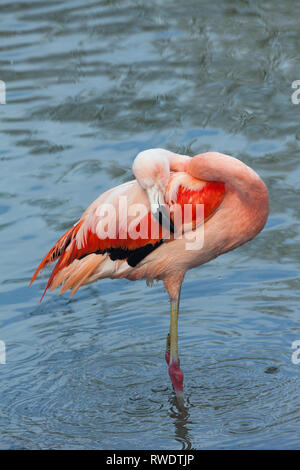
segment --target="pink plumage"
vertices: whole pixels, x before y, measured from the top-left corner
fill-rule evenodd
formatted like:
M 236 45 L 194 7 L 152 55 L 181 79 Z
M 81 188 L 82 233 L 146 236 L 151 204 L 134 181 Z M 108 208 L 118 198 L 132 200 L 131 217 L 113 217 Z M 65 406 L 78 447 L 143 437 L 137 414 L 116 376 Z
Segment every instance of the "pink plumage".
M 255 237 L 263 228 L 267 219 L 269 205 L 267 188 L 259 176 L 250 168 L 237 159 L 217 152 L 210 152 L 190 157 L 173 153 L 162 149 L 153 149 L 139 153 L 134 162 L 133 171 L 136 179 L 112 189 L 103 194 L 90 205 L 77 223 L 63 235 L 41 262 L 32 279 L 31 283 L 36 279 L 38 272 L 53 261 L 57 261 L 44 291 L 61 286 L 60 293 L 70 289 L 72 295 L 83 285 L 105 277 L 118 278 L 155 280 L 162 280 L 169 294 L 171 306 L 170 332 L 167 339 L 166 359 L 169 366 L 169 373 L 178 399 L 182 400 L 183 378 L 178 356 L 177 329 L 180 289 L 187 270 L 205 263 Z M 179 223 L 175 214 L 189 204 L 192 208 L 189 223 Z M 195 207 L 201 204 L 204 208 L 203 216 L 197 218 Z M 146 210 L 138 216 L 130 210 L 142 205 Z M 187 248 L 192 233 L 196 241 L 192 249 Z M 105 213 L 105 207 L 110 207 L 112 212 Z M 197 235 L 202 233 L 201 241 L 197 242 Z M 126 210 L 121 206 L 126 202 Z

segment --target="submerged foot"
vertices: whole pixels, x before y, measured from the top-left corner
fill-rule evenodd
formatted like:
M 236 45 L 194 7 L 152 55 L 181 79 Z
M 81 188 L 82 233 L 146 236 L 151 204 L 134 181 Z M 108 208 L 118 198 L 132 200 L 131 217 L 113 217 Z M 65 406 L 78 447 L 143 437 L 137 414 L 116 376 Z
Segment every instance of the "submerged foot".
M 171 362 L 169 366 L 169 373 L 175 392 L 177 397 L 178 396 L 183 395 L 183 373 L 180 367 L 180 361 L 179 359 Z
M 174 390 L 176 394 L 176 405 L 179 411 L 181 411 L 185 409 L 184 403 L 183 386 L 183 373 L 180 367 L 180 360 L 178 359 L 177 361 L 173 361 L 169 366 L 169 373 L 173 386 Z

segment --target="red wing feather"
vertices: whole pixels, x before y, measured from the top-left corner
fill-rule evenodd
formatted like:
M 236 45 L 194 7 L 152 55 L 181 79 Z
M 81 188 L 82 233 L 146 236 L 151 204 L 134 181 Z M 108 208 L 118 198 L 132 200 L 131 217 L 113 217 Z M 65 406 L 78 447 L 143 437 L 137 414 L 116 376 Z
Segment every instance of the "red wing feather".
M 94 253 L 104 253 L 110 250 L 122 250 L 130 252 L 150 244 L 154 245 L 162 239 L 162 229 L 149 211 L 147 216 L 142 219 L 137 225 L 135 229 L 138 234 L 141 229 L 141 225 L 145 223 L 148 230 L 146 238 L 132 238 L 129 233 L 125 238 L 114 237 L 116 238 L 106 238 L 102 239 L 93 231 L 97 224 L 93 223 L 88 225 L 85 231 L 84 237 L 80 235 L 81 242 L 83 238 L 85 242 L 78 245 L 79 229 L 84 229 L 83 224 L 88 223 L 87 219 L 83 218 L 63 235 L 51 249 L 42 261 L 36 270 L 31 280 L 30 285 L 34 282 L 40 270 L 44 268 L 52 262 L 59 259 L 53 270 L 48 281 L 41 299 L 42 300 L 47 290 L 51 285 L 58 272 L 71 264 L 74 259 L 80 259 L 85 256 Z M 151 239 L 151 224 L 157 226 L 154 232 L 159 238 Z M 97 215 L 93 214 L 94 218 Z
M 62 255 L 64 251 L 70 243 L 75 237 L 82 224 L 83 220 L 80 221 L 68 230 L 56 243 L 47 254 L 41 262 L 35 272 L 31 280 L 30 285 L 34 282 L 40 270 L 44 269 L 47 265 L 54 261 L 58 259 L 58 257 Z

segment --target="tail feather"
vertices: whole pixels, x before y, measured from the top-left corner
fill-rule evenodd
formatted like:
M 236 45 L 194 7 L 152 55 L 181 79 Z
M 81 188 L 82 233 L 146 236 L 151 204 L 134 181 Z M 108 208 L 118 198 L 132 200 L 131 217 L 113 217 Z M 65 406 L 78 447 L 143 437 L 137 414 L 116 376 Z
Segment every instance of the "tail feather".
M 50 292 L 54 290 L 66 280 L 70 276 L 72 272 L 75 268 L 80 262 L 79 260 L 75 259 L 70 265 L 64 268 L 57 273 L 52 282 L 50 288 Z
M 48 281 L 40 301 L 42 300 L 47 290 L 51 285 L 54 279 L 58 272 L 68 265 L 70 261 L 75 254 L 76 250 L 76 242 L 75 238 L 83 222 L 83 219 L 69 229 L 56 243 L 47 254 L 41 262 L 35 272 L 29 285 L 30 287 L 37 277 L 38 273 L 47 266 L 59 258 L 57 263 L 54 268 Z
M 67 266 L 70 259 L 71 259 L 74 252 L 76 248 L 76 242 L 74 239 L 61 256 L 54 268 L 50 276 L 41 298 L 40 301 L 42 301 L 45 294 L 47 290 L 51 285 L 57 273 L 61 270 L 66 266 Z
M 57 260 L 61 256 L 68 246 L 72 240 L 73 240 L 81 226 L 83 221 L 79 221 L 79 222 L 70 228 L 56 243 L 47 254 L 41 262 L 35 272 L 30 282 L 30 287 L 37 277 L 38 273 L 48 265 Z
M 102 261 L 104 257 L 100 255 L 92 254 L 81 260 L 77 263 L 73 263 L 70 265 L 70 269 L 66 268 L 63 276 L 61 277 L 60 282 L 62 285 L 59 294 L 65 293 L 68 289 L 72 289 L 71 296 L 73 296 L 80 286 L 86 282 L 90 276 L 99 265 Z
M 95 255 L 94 259 L 90 260 L 90 264 L 82 278 L 78 280 L 78 281 L 74 286 L 74 283 L 71 292 L 70 297 L 72 297 L 77 291 L 85 282 L 89 280 L 90 277 L 94 272 L 102 261 L 101 256 L 97 255 Z

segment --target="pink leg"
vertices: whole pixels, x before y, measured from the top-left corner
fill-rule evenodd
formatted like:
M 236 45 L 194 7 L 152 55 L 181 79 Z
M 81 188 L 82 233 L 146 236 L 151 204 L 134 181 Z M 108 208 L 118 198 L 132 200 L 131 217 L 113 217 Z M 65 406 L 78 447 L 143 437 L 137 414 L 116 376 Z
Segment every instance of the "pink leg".
M 178 354 L 178 316 L 179 298 L 175 301 L 171 301 L 171 310 L 170 333 L 167 338 L 167 344 L 165 358 L 167 363 L 169 367 L 169 374 L 177 397 L 183 397 L 183 375 L 182 371 L 180 367 L 180 362 Z
M 165 287 L 168 291 L 170 300 L 171 311 L 170 318 L 170 331 L 167 338 L 165 358 L 168 366 L 169 375 L 175 391 L 177 399 L 177 404 L 180 408 L 184 408 L 183 389 L 183 374 L 180 367 L 180 362 L 178 354 L 178 322 L 179 302 L 181 286 L 183 280 L 184 274 L 179 272 L 175 275 L 164 280 Z

